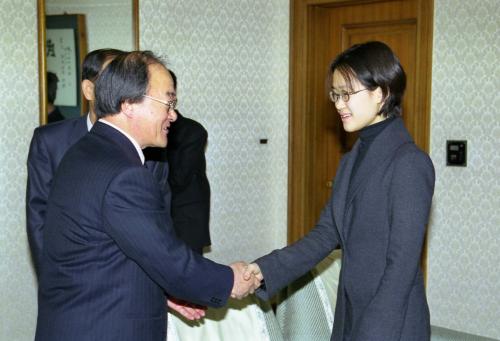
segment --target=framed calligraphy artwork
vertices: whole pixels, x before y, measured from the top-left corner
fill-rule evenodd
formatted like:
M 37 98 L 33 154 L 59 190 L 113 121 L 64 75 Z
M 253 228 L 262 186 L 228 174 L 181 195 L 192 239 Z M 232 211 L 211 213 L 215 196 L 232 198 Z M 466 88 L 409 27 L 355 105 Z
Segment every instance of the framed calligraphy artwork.
M 48 15 L 46 18 L 46 50 L 47 70 L 57 81 L 57 90 L 54 105 L 57 106 L 65 118 L 77 117 L 87 113 L 87 102 L 82 100 L 81 87 L 81 64 L 83 59 L 87 52 L 87 41 L 85 21 L 85 16 L 80 14 L 65 14 L 63 15 Z

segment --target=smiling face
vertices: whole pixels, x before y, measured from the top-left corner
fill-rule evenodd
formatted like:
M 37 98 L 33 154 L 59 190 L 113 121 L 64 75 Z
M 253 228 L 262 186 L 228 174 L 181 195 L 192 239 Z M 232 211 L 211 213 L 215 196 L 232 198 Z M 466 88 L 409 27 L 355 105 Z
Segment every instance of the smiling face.
M 383 103 L 383 98 L 381 89 L 377 87 L 374 91 L 368 90 L 355 78 L 351 81 L 351 88 L 338 70 L 335 70 L 332 79 L 332 91 L 336 94 L 341 95 L 337 101 L 336 100 L 335 106 L 339 114 L 343 124 L 344 130 L 348 132 L 353 132 L 358 131 L 370 125 L 383 121 L 386 118 L 378 113 Z M 341 96 L 346 93 L 351 94 L 347 103 Z M 357 92 L 353 94 L 350 93 Z
M 172 77 L 164 66 L 159 64 L 152 64 L 148 66 L 149 76 L 149 81 L 148 90 L 146 94 L 154 99 L 145 97 L 141 102 L 132 104 L 134 112 L 136 113 L 134 121 L 134 132 L 139 144 L 142 148 L 149 147 L 167 147 L 167 135 L 170 124 L 176 117 L 175 111 L 167 105 L 161 102 L 168 102 L 172 100 L 175 93 Z

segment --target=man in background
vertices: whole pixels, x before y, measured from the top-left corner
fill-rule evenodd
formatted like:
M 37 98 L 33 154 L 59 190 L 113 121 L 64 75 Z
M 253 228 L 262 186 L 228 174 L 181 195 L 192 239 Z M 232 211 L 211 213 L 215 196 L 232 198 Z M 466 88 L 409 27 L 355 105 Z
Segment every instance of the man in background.
M 39 127 L 35 129 L 30 146 L 27 163 L 28 173 L 26 207 L 28 239 L 35 269 L 38 277 L 40 270 L 40 260 L 42 253 L 43 225 L 45 220 L 47 203 L 51 186 L 55 172 L 62 158 L 68 149 L 88 132 L 96 120 L 94 105 L 94 83 L 101 69 L 123 51 L 112 49 L 101 49 L 90 52 L 84 59 L 82 66 L 82 91 L 84 96 L 89 102 L 89 113 L 83 117 L 68 119 L 57 123 Z M 54 89 L 49 86 L 49 99 Z M 48 75 L 49 80 L 53 77 Z
M 60 111 L 58 107 L 54 104 L 57 96 L 58 82 L 59 80 L 56 74 L 52 72 L 47 72 L 47 117 L 48 123 L 51 123 L 59 121 L 66 119 L 65 118 Z
M 202 254 L 203 248 L 210 245 L 209 221 L 210 209 L 210 188 L 206 172 L 205 150 L 208 136 L 206 129 L 198 122 L 184 116 L 176 110 L 177 118 L 170 127 L 167 152 L 169 167 L 169 175 L 168 179 L 172 192 L 172 198 L 171 213 L 176 234 L 184 241 L 197 253 Z M 175 74 L 169 69 L 173 79 L 175 91 L 177 91 L 177 79 Z

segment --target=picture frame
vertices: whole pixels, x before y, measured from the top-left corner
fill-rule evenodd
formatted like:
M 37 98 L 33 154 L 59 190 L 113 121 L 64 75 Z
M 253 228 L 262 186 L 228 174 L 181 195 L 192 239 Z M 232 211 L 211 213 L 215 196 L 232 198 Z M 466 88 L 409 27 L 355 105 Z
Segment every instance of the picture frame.
M 54 105 L 57 106 L 65 118 L 77 117 L 83 115 L 88 111 L 87 104 L 82 98 L 80 77 L 82 60 L 87 53 L 87 39 L 85 15 L 79 14 L 65 14 L 61 15 L 50 15 L 46 16 L 46 44 L 45 49 L 47 65 L 47 72 L 55 73 L 58 79 L 57 94 Z

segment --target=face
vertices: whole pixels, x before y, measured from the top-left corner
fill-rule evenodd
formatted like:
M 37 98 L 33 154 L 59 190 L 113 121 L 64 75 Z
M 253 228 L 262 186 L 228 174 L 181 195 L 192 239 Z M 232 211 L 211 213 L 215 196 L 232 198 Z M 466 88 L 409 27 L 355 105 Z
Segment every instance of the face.
M 350 132 L 358 131 L 370 125 L 383 121 L 386 118 L 377 114 L 383 103 L 382 92 L 380 87 L 372 91 L 368 90 L 364 90 L 349 96 L 349 99 L 346 103 L 341 96 L 335 104 L 335 106 L 340 116 L 345 131 Z M 348 87 L 348 84 L 339 72 L 336 69 L 333 74 L 332 87 L 333 92 L 340 95 L 347 93 L 356 92 L 365 88 L 359 81 L 355 80 L 352 83 L 352 89 Z
M 134 135 L 142 148 L 149 147 L 166 147 L 167 143 L 167 136 L 170 125 L 177 117 L 175 111 L 162 102 L 168 102 L 174 100 L 175 92 L 173 85 L 173 81 L 168 71 L 160 64 L 149 65 L 150 79 L 147 95 L 155 99 L 145 97 L 142 102 L 133 104 L 134 108 Z

